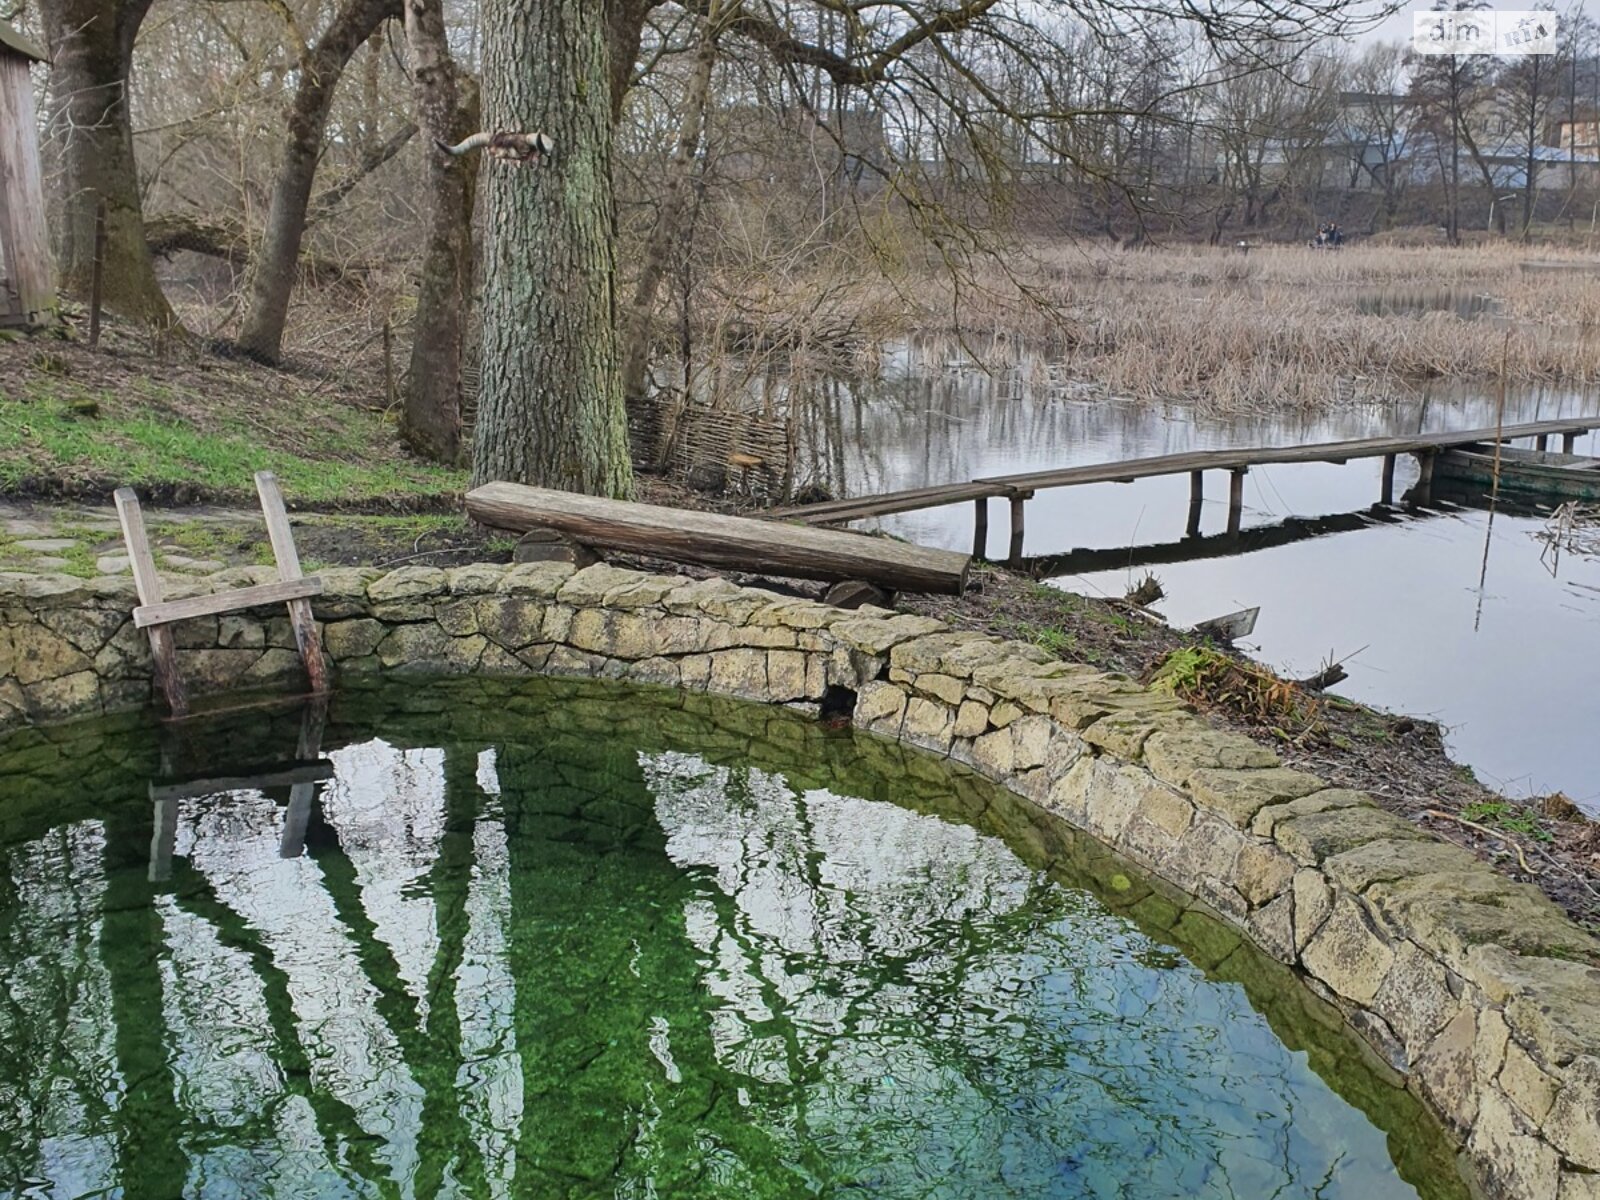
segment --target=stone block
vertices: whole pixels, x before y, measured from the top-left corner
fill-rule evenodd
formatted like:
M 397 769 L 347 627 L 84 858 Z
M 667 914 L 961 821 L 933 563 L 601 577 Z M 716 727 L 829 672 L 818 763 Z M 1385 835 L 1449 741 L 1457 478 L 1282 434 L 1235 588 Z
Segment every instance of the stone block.
M 475 604 L 469 599 L 461 599 L 453 603 L 441 604 L 435 607 L 435 619 L 443 631 L 455 637 L 468 636 L 479 632 Z
M 448 589 L 448 579 L 443 569 L 420 565 L 408 565 L 396 569 L 368 584 L 366 593 L 370 602 L 385 603 L 425 599 L 444 594 Z
M 24 687 L 41 682 L 88 670 L 92 665 L 91 658 L 65 637 L 36 623 L 13 626 L 10 630 L 10 653 L 9 671 Z
M 632 588 L 650 578 L 646 573 L 602 563 L 597 563 L 576 571 L 562 584 L 556 596 L 561 602 L 576 608 L 599 606 L 604 604 L 608 593 Z M 668 587 L 661 595 L 673 590 Z
M 449 594 L 453 596 L 474 596 L 496 592 L 509 570 L 505 565 L 485 563 L 472 563 L 446 569 L 446 583 Z
M 324 646 L 329 656 L 338 661 L 364 657 L 374 653 L 388 631 L 386 627 L 378 621 L 366 617 L 333 622 L 325 626 L 323 633 Z
M 1290 964 L 1296 962 L 1297 952 L 1293 927 L 1294 905 L 1292 894 L 1285 893 L 1250 914 L 1247 926 L 1256 944 L 1281 963 Z
M 819 699 L 823 690 L 819 688 L 814 694 L 808 689 L 807 656 L 799 650 L 768 650 L 767 655 L 767 699 L 780 703 L 808 699 Z
M 1151 713 L 1113 710 L 1082 729 L 1081 734 L 1084 741 L 1127 761 L 1138 761 L 1148 739 L 1158 731 L 1174 731 L 1183 729 L 1192 724 L 1192 719 L 1184 715 L 1161 711 Z
M 64 638 L 84 654 L 92 656 L 100 650 L 128 618 L 127 611 L 83 607 L 79 608 L 46 609 L 39 614 L 39 619 L 44 626 Z
M 1302 961 L 1306 969 L 1341 996 L 1364 1006 L 1371 1005 L 1394 961 L 1394 951 L 1378 931 L 1366 906 L 1345 893 L 1334 897 L 1332 910 L 1319 931 L 1312 937 L 1302 953 Z
M 1185 786 L 1194 771 L 1200 769 L 1261 769 L 1280 765 L 1279 758 L 1268 749 L 1241 735 L 1210 729 L 1198 721 L 1192 721 L 1170 728 L 1153 731 L 1143 747 L 1145 764 L 1160 780 L 1178 786 Z
M 1543 1069 L 1515 1039 L 1508 1041 L 1501 1070 L 1497 1080 L 1501 1089 L 1521 1114 L 1535 1127 L 1542 1124 L 1551 1111 L 1560 1082 Z M 1600 1104 L 1600 1096 L 1595 1096 L 1596 1104 Z
M 1199 805 L 1221 814 L 1237 827 L 1248 828 L 1257 812 L 1268 805 L 1295 800 L 1323 789 L 1326 785 L 1315 776 L 1281 767 L 1258 769 L 1202 768 L 1191 773 L 1187 787 Z
M 553 600 L 566 582 L 576 573 L 576 568 L 570 563 L 556 562 L 536 562 L 514 565 L 506 571 L 497 586 L 497 592 L 504 594 L 524 596 L 534 600 Z
M 961 703 L 955 719 L 953 736 L 959 738 L 973 738 L 979 736 L 987 729 L 989 721 L 989 709 L 984 705 L 974 700 L 966 700 Z
M 1562 1083 L 1544 1122 L 1545 1135 L 1571 1164 L 1593 1171 L 1600 1171 L 1600 1058 L 1584 1056 L 1573 1060 L 1561 1070 Z M 1543 1081 L 1532 1078 L 1527 1080 L 1531 1101 L 1537 1102 L 1550 1078 L 1546 1075 Z M 1511 1067 L 1513 1051 L 1508 1049 L 1506 1068 L 1502 1070 L 1502 1083 L 1510 1094 L 1512 1089 L 1505 1083 L 1507 1070 Z
M 1241 846 L 1230 873 L 1234 885 L 1253 907 L 1264 904 L 1290 889 L 1296 870 L 1295 863 L 1284 853 L 1273 846 L 1250 840 Z
M 1373 802 L 1366 793 L 1350 789 L 1327 788 L 1295 800 L 1267 806 L 1259 810 L 1251 820 L 1251 831 L 1260 837 L 1270 837 L 1279 822 L 1336 809 L 1358 807 L 1373 807 Z
M 223 648 L 264 648 L 266 644 L 266 630 L 260 619 L 244 614 L 224 614 L 218 618 L 217 645 Z
M 989 663 L 1005 656 L 1004 643 L 991 636 L 971 631 L 947 631 L 931 633 L 894 646 L 890 652 L 891 666 L 914 673 L 938 673 L 968 681 L 975 666 Z
M 1553 956 L 1581 960 L 1600 958 L 1600 943 L 1573 923 L 1533 885 L 1515 883 L 1477 864 L 1468 870 L 1421 875 L 1370 885 L 1365 896 L 1391 927 L 1404 929 L 1414 941 L 1460 971 L 1470 947 L 1495 943 L 1520 954 Z
M 937 620 L 910 614 L 901 614 L 890 617 L 878 617 L 861 615 L 881 610 L 861 609 L 851 617 L 836 621 L 831 626 L 831 630 L 838 639 L 853 649 L 872 655 L 885 655 L 901 644 L 929 634 L 944 632 L 946 627 Z
M 681 686 L 691 690 L 704 691 L 709 685 L 711 666 L 711 658 L 709 654 L 686 655 L 680 660 Z
M 1321 873 L 1313 869 L 1304 869 L 1296 872 L 1292 884 L 1292 892 L 1294 899 L 1294 932 L 1297 949 L 1302 953 L 1312 937 L 1319 931 L 1332 911 L 1333 894 Z
M 1274 841 L 1302 865 L 1317 865 L 1329 857 L 1372 842 L 1427 841 L 1432 840 L 1407 821 L 1377 808 L 1351 807 L 1298 817 L 1276 824 L 1273 831 Z
M 907 700 L 900 736 L 903 740 L 921 748 L 944 754 L 950 751 L 954 718 L 950 707 L 924 696 L 914 695 Z
M 1499 1090 L 1484 1089 L 1468 1142 L 1468 1148 L 1478 1160 L 1491 1191 L 1509 1197 L 1534 1199 L 1555 1196 L 1560 1182 L 1560 1165 L 1557 1151 L 1536 1135 Z
M 1031 770 L 1045 765 L 1058 729 L 1048 716 L 1031 715 L 1019 719 L 1010 724 L 1007 729 L 1013 743 L 1012 761 L 1014 770 Z
M 974 739 L 971 748 L 971 761 L 973 766 L 992 778 L 1001 779 L 1013 770 L 1014 745 L 1009 729 L 998 729 Z
M 1347 890 L 1363 894 L 1373 885 L 1420 876 L 1478 870 L 1480 865 L 1474 855 L 1460 847 L 1432 840 L 1418 840 L 1414 836 L 1399 840 L 1376 840 L 1328 857 L 1321 864 L 1324 872 L 1332 882 Z
M 1375 996 L 1373 1006 L 1387 1021 L 1401 1041 L 1409 1060 L 1416 1059 L 1455 1012 L 1458 1005 L 1444 968 L 1440 964 L 1409 941 L 1400 941 L 1394 944 L 1395 961 Z
M 1478 1086 L 1475 1070 L 1477 1012 L 1471 1005 L 1458 1005 L 1451 1017 L 1416 1058 L 1416 1078 L 1423 1093 L 1451 1126 L 1459 1132 L 1469 1129 L 1478 1115 L 1479 1096 L 1487 1090 Z
M 500 646 L 512 650 L 517 650 L 541 640 L 546 608 L 542 602 L 519 594 L 501 594 L 491 597 L 483 597 L 474 601 L 478 631 Z
M 999 700 L 990 708 L 989 723 L 994 729 L 1002 729 L 1007 727 L 1014 721 L 1021 717 L 1025 710 L 1018 704 L 1010 700 Z
M 586 677 L 598 676 L 608 661 L 604 656 L 583 652 L 564 645 L 554 645 L 550 650 L 542 669 L 551 675 Z
M 723 694 L 752 698 L 763 698 L 767 687 L 767 651 L 742 648 L 720 651 L 712 655 L 709 690 Z
M 853 714 L 853 722 L 857 727 L 892 736 L 899 736 L 907 703 L 906 693 L 900 686 L 887 682 L 871 682 L 861 686 Z
M 297 651 L 281 648 L 266 648 L 261 652 L 239 678 L 239 683 L 246 686 L 276 681 L 303 674 L 303 663 Z
M 681 681 L 681 668 L 676 660 L 657 656 L 628 664 L 626 677 L 636 682 L 668 686 L 677 686 Z
M 22 684 L 23 708 L 31 720 L 54 719 L 68 716 L 89 715 L 99 711 L 99 681 L 95 671 L 87 669 L 37 681 L 31 684 Z

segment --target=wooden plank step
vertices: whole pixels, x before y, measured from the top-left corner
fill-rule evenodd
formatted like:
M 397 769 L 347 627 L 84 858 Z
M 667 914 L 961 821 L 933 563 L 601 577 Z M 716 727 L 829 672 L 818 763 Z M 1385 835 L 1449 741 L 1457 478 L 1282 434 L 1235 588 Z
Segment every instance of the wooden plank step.
M 540 527 L 558 530 L 592 546 L 733 570 L 830 581 L 863 580 L 895 590 L 960 594 L 966 585 L 969 556 L 856 533 L 607 499 L 498 481 L 472 490 L 465 498 L 469 517 L 487 526 L 521 532 Z
M 217 593 L 139 606 L 132 611 L 136 628 L 148 628 L 196 617 L 235 612 L 261 605 L 308 598 L 321 594 L 323 587 L 320 578 L 312 577 L 228 590 Z
M 159 784 L 152 782 L 149 786 L 150 800 L 157 801 L 191 799 L 217 794 L 246 790 L 265 791 L 276 788 L 293 787 L 327 781 L 335 776 L 335 764 L 326 760 L 317 760 L 283 768 L 277 771 L 251 776 L 210 778 Z

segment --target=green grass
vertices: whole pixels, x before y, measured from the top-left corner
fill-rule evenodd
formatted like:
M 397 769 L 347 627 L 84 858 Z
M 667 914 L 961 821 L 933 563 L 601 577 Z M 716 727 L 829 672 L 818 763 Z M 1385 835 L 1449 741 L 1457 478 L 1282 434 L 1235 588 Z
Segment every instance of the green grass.
M 0 394 L 0 489 L 14 490 L 31 477 L 90 478 L 142 486 L 186 484 L 218 493 L 250 494 L 252 475 L 259 470 L 273 470 L 292 503 L 357 502 L 384 497 L 444 495 L 462 490 L 466 482 L 466 472 L 402 458 L 394 453 L 394 434 L 376 414 L 341 406 L 335 422 L 321 423 L 316 432 L 316 450 L 310 454 L 268 444 L 271 434 L 221 410 L 213 428 L 200 429 L 168 413 L 139 409 L 108 393 L 92 393 L 57 380 L 44 382 L 35 377 L 30 395 Z M 71 405 L 86 398 L 98 402 L 101 416 L 89 417 L 73 413 Z M 154 400 L 162 390 L 150 384 L 143 390 Z
M 1542 826 L 1535 815 L 1522 806 L 1505 801 L 1479 801 L 1468 805 L 1461 812 L 1465 819 L 1493 826 L 1507 832 L 1519 834 L 1539 842 L 1553 842 L 1553 834 Z

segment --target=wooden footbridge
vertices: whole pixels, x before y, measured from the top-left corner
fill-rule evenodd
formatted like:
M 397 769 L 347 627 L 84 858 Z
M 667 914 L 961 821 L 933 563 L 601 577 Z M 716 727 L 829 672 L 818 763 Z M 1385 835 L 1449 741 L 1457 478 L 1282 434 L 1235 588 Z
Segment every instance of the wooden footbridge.
M 1228 533 L 1240 531 L 1244 477 L 1253 466 L 1322 462 L 1342 464 L 1354 458 L 1383 458 L 1380 502 L 1393 505 L 1395 461 L 1402 454 L 1416 457 L 1421 475 L 1409 496 L 1420 504 L 1430 500 L 1434 456 L 1442 450 L 1474 443 L 1533 438 L 1538 449 L 1547 449 L 1549 437 L 1561 435 L 1565 452 L 1571 452 L 1579 435 L 1600 427 L 1600 415 L 1452 432 L 1437 432 L 1300 445 L 1196 451 L 973 480 L 788 508 L 772 512 L 773 517 L 815 525 L 830 525 L 971 501 L 975 503 L 974 557 L 984 558 L 988 539 L 988 500 L 999 496 L 1010 500 L 1010 561 L 1019 562 L 1023 556 L 1025 502 L 1038 490 L 1103 482 L 1130 483 L 1143 478 L 1188 473 L 1191 479 L 1188 533 L 1198 534 L 1206 470 L 1230 473 Z

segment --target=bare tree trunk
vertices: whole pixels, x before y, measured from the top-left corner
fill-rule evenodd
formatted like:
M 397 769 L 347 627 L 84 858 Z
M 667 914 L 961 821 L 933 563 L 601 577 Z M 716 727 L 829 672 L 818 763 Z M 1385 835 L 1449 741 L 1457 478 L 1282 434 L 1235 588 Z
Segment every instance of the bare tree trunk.
M 386 19 L 399 15 L 397 0 L 348 0 L 302 63 L 289 117 L 284 156 L 273 190 L 261 250 L 251 284 L 250 296 L 238 343 L 239 350 L 269 364 L 278 360 L 318 162 L 321 154 L 325 126 L 339 78 L 354 53 Z
M 696 153 L 700 144 L 716 49 L 719 2 L 713 0 L 697 50 L 694 68 L 686 89 L 679 129 L 655 223 L 644 250 L 643 262 L 629 309 L 624 347 L 624 392 L 630 403 L 646 393 L 655 303 L 674 246 L 678 243 L 687 212 Z
M 406 0 L 404 16 L 418 123 L 424 135 L 427 181 L 423 196 L 424 251 L 413 334 L 409 376 L 400 426 L 402 438 L 416 453 L 441 462 L 458 462 L 463 454 L 461 396 L 466 324 L 471 311 L 473 267 L 472 214 L 478 165 L 475 159 L 457 159 L 439 152 L 434 141 L 454 144 L 476 128 L 479 107 L 476 86 L 459 76 L 448 49 L 441 0 Z
M 58 153 L 62 177 L 56 258 L 65 292 L 87 298 L 95 256 L 96 209 L 103 199 L 106 210 L 106 236 L 101 298 L 108 311 L 160 326 L 176 325 L 175 317 L 155 277 L 152 257 L 146 244 L 128 104 L 128 86 L 134 40 L 151 0 L 46 0 L 40 9 L 52 60 L 47 122 L 49 138 Z
M 484 83 L 485 124 L 492 129 L 543 129 L 554 139 L 553 162 L 543 170 L 492 164 L 488 167 L 481 384 L 474 445 L 473 483 L 506 480 L 617 497 L 631 495 L 632 481 L 616 327 L 615 216 L 612 178 L 613 66 L 606 6 L 587 0 L 486 0 L 485 24 L 497 32 L 485 44 Z

